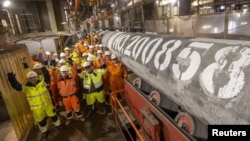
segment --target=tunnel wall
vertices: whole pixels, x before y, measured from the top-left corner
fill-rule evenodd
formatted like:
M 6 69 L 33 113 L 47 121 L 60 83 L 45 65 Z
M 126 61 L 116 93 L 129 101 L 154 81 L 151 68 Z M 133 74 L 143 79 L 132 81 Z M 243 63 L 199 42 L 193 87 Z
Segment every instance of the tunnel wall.
M 4 102 L 6 106 L 8 113 L 7 113 L 11 120 L 12 125 L 16 134 L 16 136 L 19 140 L 23 140 L 31 128 L 33 124 L 33 119 L 32 114 L 30 108 L 26 99 L 26 95 L 22 92 L 18 92 L 12 88 L 10 84 L 7 79 L 7 73 L 9 72 L 13 72 L 16 74 L 16 78 L 20 83 L 24 84 L 26 81 L 26 76 L 24 76 L 24 74 L 22 60 L 23 57 L 27 57 L 30 67 L 31 65 L 31 59 L 26 56 L 30 56 L 27 47 L 23 44 L 19 44 L 21 45 L 1 45 L 0 48 L 0 85 L 1 83 L 0 88 Z
M 114 54 L 118 55 L 119 59 L 131 70 L 141 78 L 194 116 L 209 124 L 250 124 L 250 106 L 249 102 L 250 98 L 249 92 L 250 76 L 248 75 L 250 70 L 250 41 L 244 41 L 201 38 L 176 37 L 172 36 L 137 33 L 114 32 L 106 32 L 103 37 L 102 41 L 103 45 L 108 47 Z

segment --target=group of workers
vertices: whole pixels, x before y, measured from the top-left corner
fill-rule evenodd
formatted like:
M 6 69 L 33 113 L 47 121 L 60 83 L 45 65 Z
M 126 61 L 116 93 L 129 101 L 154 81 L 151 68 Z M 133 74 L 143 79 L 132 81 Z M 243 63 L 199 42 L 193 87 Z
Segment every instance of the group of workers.
M 24 70 L 26 71 L 28 83 L 22 85 L 16 80 L 14 72 L 9 72 L 7 75 L 9 81 L 12 87 L 18 91 L 22 91 L 26 94 L 28 102 L 33 113 L 35 122 L 37 122 L 43 138 L 47 138 L 48 134 L 48 130 L 47 117 L 50 117 L 56 127 L 60 129 L 64 128 L 61 123 L 61 121 L 56 112 L 56 111 L 60 106 L 60 101 L 61 101 L 66 112 L 66 118 L 68 122 L 75 118 L 84 121 L 85 117 L 89 119 L 95 109 L 96 102 L 101 106 L 103 116 L 107 112 L 108 104 L 105 98 L 112 92 L 118 91 L 124 88 L 124 79 L 127 79 L 127 67 L 119 61 L 116 55 L 111 53 L 108 49 L 104 49 L 98 37 L 93 35 L 90 43 L 86 38 L 81 40 L 80 40 L 73 46 L 70 48 L 66 46 L 60 54 L 44 51 L 43 48 L 39 48 L 38 58 L 33 58 L 33 68 L 29 69 L 28 63 L 26 61 L 26 57 L 24 57 L 23 62 Z M 85 116 L 84 115 L 80 105 L 79 94 L 82 94 L 82 98 L 86 100 L 87 107 L 86 108 L 87 112 Z

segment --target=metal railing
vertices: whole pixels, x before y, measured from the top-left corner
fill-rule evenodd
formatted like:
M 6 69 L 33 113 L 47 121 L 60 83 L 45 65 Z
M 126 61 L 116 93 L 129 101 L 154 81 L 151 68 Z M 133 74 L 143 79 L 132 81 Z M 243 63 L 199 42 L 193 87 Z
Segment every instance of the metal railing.
M 124 120 L 120 120 L 122 119 L 121 117 L 122 115 L 118 113 L 119 108 L 122 112 L 122 113 L 126 118 L 126 119 L 132 127 L 134 130 L 137 136 L 137 137 L 140 141 L 144 141 L 144 139 L 139 130 L 136 126 L 134 122 L 129 114 L 129 110 L 128 112 L 125 107 L 127 105 L 122 104 L 122 99 L 119 100 L 118 96 L 119 97 L 123 97 L 122 94 L 126 91 L 123 89 L 111 93 L 110 97 L 110 101 L 112 113 L 115 119 L 116 125 L 117 128 L 121 128 L 125 129 L 129 136 L 131 140 L 134 140 Z

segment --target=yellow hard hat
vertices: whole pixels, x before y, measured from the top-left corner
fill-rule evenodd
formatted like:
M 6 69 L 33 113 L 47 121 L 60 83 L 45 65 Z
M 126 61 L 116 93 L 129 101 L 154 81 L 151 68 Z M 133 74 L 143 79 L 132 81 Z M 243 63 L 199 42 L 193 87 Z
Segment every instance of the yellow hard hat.
M 70 48 L 69 47 L 65 47 L 64 50 L 65 51 L 69 50 Z

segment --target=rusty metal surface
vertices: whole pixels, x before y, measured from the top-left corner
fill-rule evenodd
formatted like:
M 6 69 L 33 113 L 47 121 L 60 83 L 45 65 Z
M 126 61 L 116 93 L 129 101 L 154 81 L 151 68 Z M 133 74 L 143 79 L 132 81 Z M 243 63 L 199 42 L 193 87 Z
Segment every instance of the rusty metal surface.
M 137 120 L 137 121 L 140 125 L 143 131 L 145 139 L 145 140 L 148 139 L 156 141 L 164 140 L 173 141 L 187 141 L 196 140 L 187 134 L 177 127 L 170 117 L 165 114 L 155 106 L 151 103 L 142 95 L 130 84 L 126 81 L 125 84 L 125 91 L 124 98 L 128 104 L 131 111 Z

